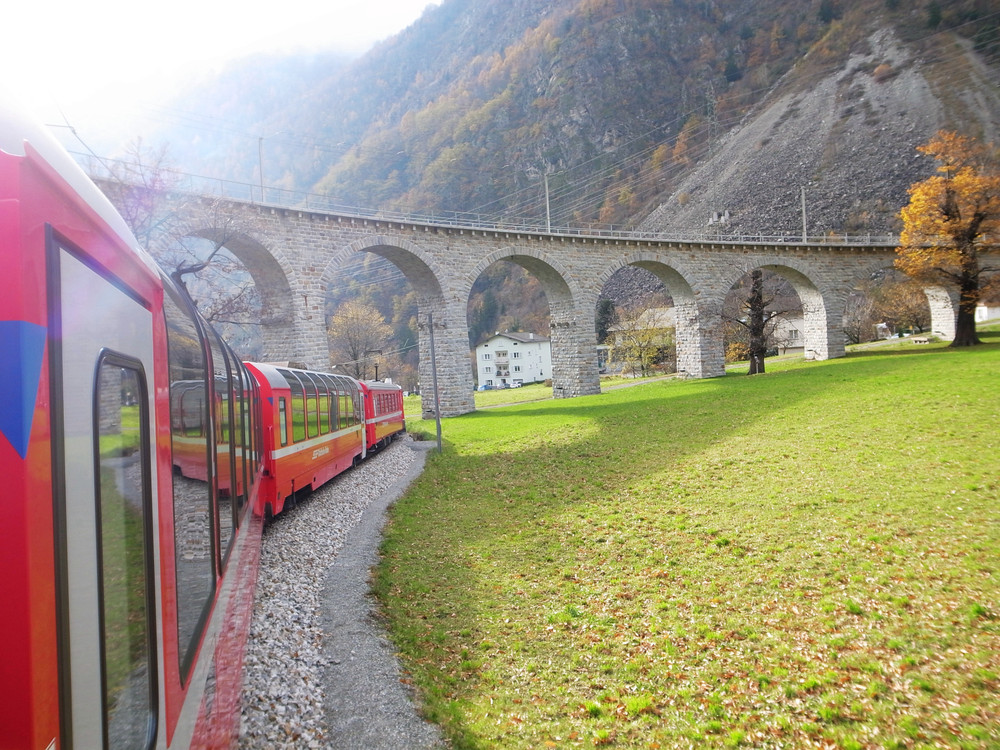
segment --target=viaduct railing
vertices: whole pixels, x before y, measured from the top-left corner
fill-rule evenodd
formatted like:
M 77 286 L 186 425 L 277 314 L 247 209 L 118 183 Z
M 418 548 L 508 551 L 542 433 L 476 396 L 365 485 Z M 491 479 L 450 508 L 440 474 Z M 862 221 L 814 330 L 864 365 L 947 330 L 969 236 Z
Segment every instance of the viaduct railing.
M 714 243 L 757 245 L 783 244 L 893 246 L 898 245 L 898 237 L 893 235 L 852 235 L 848 234 L 794 235 L 741 234 L 718 232 L 690 233 L 655 232 L 604 224 L 585 224 L 574 226 L 547 227 L 545 220 L 519 217 L 489 216 L 473 212 L 447 211 L 425 213 L 386 209 L 370 209 L 338 203 L 330 196 L 303 191 L 203 176 L 166 169 L 172 178 L 169 190 L 176 192 L 202 196 L 210 196 L 265 206 L 334 214 L 345 217 L 458 228 L 593 238 L 610 238 L 692 243 Z M 118 180 L 109 167 L 110 163 L 126 164 L 110 159 L 97 159 L 91 154 L 71 152 L 82 164 L 92 178 L 98 181 Z

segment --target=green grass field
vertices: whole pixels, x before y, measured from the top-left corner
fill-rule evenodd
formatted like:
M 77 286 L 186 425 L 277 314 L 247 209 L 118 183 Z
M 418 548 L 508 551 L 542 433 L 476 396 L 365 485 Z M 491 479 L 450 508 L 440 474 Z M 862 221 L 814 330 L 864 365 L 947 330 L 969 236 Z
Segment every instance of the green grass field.
M 964 350 L 905 342 L 824 362 L 769 362 L 769 374 L 691 381 L 664 380 L 587 397 L 490 409 L 443 421 L 444 453 L 431 453 L 424 473 L 394 508 L 375 581 L 381 607 L 428 718 L 441 724 L 456 748 L 665 747 L 997 748 L 1000 728 L 1000 333 L 991 332 L 982 347 Z M 434 424 L 409 419 L 409 427 L 433 434 Z

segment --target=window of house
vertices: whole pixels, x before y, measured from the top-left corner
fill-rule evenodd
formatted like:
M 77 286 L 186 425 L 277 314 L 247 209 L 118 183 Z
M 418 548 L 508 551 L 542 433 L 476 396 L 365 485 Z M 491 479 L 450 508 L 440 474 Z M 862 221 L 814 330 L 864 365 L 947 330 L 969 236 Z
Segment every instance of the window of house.
M 483 353 L 482 358 L 485 362 L 491 359 L 491 354 L 489 353 Z
M 489 373 L 493 372 L 492 371 L 492 367 L 491 366 L 488 366 L 484 367 L 484 372 Z

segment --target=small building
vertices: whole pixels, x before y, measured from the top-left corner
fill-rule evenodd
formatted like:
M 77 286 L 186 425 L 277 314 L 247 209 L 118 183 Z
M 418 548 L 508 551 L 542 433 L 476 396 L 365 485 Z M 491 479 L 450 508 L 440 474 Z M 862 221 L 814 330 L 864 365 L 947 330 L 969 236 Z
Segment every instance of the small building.
M 485 342 L 477 346 L 475 352 L 478 386 L 504 387 L 544 381 L 552 376 L 551 355 L 551 344 L 549 339 L 538 334 L 522 332 L 499 332 Z
M 770 338 L 772 346 L 781 354 L 804 354 L 804 319 L 802 315 L 790 314 L 784 315 L 773 321 L 773 327 Z
M 979 304 L 975 310 L 975 322 L 978 323 L 1000 319 L 1000 305 L 990 304 Z

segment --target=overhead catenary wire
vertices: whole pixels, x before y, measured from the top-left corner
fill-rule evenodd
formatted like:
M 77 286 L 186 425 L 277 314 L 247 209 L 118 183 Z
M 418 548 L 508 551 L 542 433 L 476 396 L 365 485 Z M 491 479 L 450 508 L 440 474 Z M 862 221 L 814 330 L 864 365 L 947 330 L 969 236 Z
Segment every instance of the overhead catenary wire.
M 655 192 L 656 182 L 673 183 L 691 167 L 670 157 L 655 171 L 646 166 L 658 148 L 672 149 L 673 139 L 655 138 L 657 133 L 680 131 L 682 124 L 701 111 L 700 106 L 677 115 L 617 144 L 614 151 L 629 151 L 614 160 L 612 152 L 599 154 L 572 166 L 549 174 L 551 212 L 555 224 L 568 227 L 578 222 L 577 217 L 597 216 L 599 208 L 607 200 L 608 186 L 615 185 L 638 192 Z M 540 180 L 535 184 L 524 186 L 461 213 L 489 218 L 540 216 L 543 199 Z M 690 162 L 697 163 L 716 146 L 713 131 L 726 132 L 748 115 L 744 107 L 735 107 L 731 118 L 716 123 L 708 119 L 688 132 L 695 143 L 688 155 Z M 202 113 L 159 107 L 151 110 L 197 127 L 258 141 L 262 137 L 232 123 Z M 976 38 L 977 49 L 988 56 L 1000 55 L 1000 26 L 989 26 L 989 22 L 1000 18 L 1000 11 L 961 25 L 929 33 L 917 41 L 921 42 L 977 25 L 984 29 Z M 937 51 L 934 62 L 936 83 L 942 87 L 958 86 L 968 76 L 966 50 L 959 45 L 951 55 Z M 300 132 L 286 130 L 270 138 L 286 147 L 342 154 L 355 147 L 372 148 L 359 143 L 331 143 Z M 783 93 L 780 86 L 763 86 L 743 94 L 751 103 L 749 112 L 758 111 L 774 96 Z M 842 62 L 817 68 L 805 83 L 817 81 L 843 70 Z M 89 156 L 107 166 L 109 159 L 99 156 L 85 144 Z M 405 151 L 375 147 L 384 149 L 387 157 L 398 156 Z M 602 160 L 607 162 L 598 169 L 592 170 L 593 165 Z M 635 144 L 645 144 L 640 148 L 630 151 Z M 198 175 L 184 175 L 189 177 L 208 179 Z M 395 210 L 406 212 L 405 206 Z M 75 132 L 67 121 L 66 127 Z

